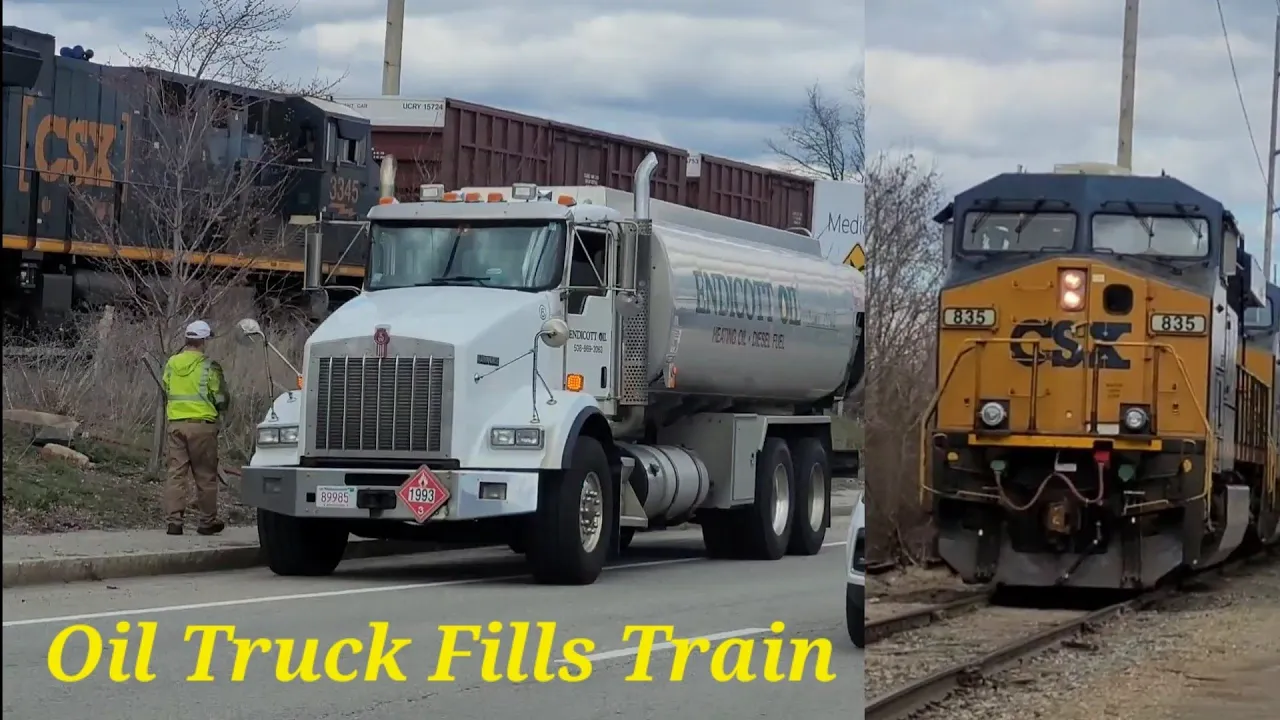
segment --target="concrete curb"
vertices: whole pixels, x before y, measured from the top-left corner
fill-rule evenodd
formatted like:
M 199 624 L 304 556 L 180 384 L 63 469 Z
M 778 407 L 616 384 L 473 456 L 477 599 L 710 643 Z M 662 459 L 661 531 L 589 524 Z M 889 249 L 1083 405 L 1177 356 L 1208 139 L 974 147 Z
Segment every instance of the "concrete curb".
M 121 555 L 21 560 L 3 562 L 3 588 L 13 587 L 150 576 L 241 570 L 264 565 L 258 545 L 247 545 L 172 552 L 144 553 Z M 356 559 L 435 551 L 443 548 L 430 543 L 412 543 L 388 541 L 356 540 L 349 544 L 345 558 Z
M 259 546 L 254 545 L 182 551 L 121 555 L 20 560 L 3 563 L 3 588 L 26 586 L 139 577 L 227 571 L 249 569 L 263 565 Z M 346 559 L 374 558 L 473 547 L 452 545 L 444 547 L 432 543 L 360 540 L 349 543 Z M 853 506 L 836 506 L 831 509 L 832 518 L 851 516 Z M 676 529 L 688 529 L 696 526 L 685 525 Z

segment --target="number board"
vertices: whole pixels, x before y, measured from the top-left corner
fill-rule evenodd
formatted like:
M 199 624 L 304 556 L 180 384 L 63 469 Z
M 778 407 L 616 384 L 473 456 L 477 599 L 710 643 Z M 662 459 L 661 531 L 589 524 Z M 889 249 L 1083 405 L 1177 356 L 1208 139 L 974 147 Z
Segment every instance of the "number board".
M 995 310 L 990 308 L 945 308 L 942 313 L 942 323 L 944 327 L 957 328 L 994 328 L 997 323 L 997 314 Z
M 1207 320 L 1204 315 L 1192 314 L 1171 314 L 1157 313 L 1150 316 L 1150 333 L 1158 335 L 1162 334 L 1169 335 L 1204 335 L 1207 330 Z

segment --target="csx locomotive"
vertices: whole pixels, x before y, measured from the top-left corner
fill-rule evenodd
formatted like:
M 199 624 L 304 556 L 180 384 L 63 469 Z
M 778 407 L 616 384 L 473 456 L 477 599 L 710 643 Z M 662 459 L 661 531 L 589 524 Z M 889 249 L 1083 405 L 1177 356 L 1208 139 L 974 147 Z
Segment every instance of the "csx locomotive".
M 1134 176 L 1112 166 L 1072 165 L 1045 174 L 1000 174 L 958 195 L 934 220 L 944 225 L 950 263 L 938 306 L 938 390 L 921 426 L 921 487 L 934 508 L 941 558 L 967 581 L 1027 587 L 1146 589 L 1174 571 L 1218 564 L 1243 545 L 1275 541 L 1280 508 L 1276 493 L 1280 318 L 1280 293 L 1245 249 L 1239 226 L 1221 202 L 1170 176 Z

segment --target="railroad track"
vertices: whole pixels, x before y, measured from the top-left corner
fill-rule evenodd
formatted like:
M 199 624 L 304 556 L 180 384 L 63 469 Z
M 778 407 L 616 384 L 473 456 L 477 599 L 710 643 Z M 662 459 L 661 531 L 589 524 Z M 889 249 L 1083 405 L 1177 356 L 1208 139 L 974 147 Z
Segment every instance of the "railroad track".
M 990 592 L 972 592 L 966 596 L 946 602 L 929 605 L 919 609 L 909 610 L 866 623 L 865 630 L 868 644 L 874 644 L 897 634 L 929 626 L 975 610 L 988 604 L 991 597 Z
M 868 623 L 869 642 L 882 644 L 870 654 L 882 666 L 868 669 L 868 696 L 876 692 L 872 681 L 882 675 L 898 678 L 897 668 L 915 676 L 908 668 L 926 667 L 925 674 L 872 698 L 865 707 L 865 720 L 902 720 L 944 700 L 957 690 L 1014 666 L 1032 656 L 1069 641 L 1117 617 L 1155 607 L 1181 592 L 1181 587 L 1174 585 L 1092 611 L 1054 611 L 1007 608 L 989 605 L 990 595 L 983 593 Z M 907 631 L 939 625 L 920 646 L 905 648 L 885 648 L 886 639 Z M 1221 575 L 1270 556 L 1258 554 L 1205 572 Z M 937 662 L 939 652 L 964 655 L 960 662 Z

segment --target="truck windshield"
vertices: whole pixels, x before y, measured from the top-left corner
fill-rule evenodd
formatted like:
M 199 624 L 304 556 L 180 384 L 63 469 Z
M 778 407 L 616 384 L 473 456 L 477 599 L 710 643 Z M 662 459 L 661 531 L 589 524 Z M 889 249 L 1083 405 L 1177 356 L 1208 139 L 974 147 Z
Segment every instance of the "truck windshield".
M 558 285 L 562 267 L 565 230 L 563 222 L 544 222 L 520 224 L 458 224 L 426 226 L 401 222 L 384 222 L 372 224 L 369 270 L 366 288 L 372 291 L 406 287 L 440 285 L 467 285 L 532 291 L 549 289 Z
M 973 253 L 1069 251 L 1073 248 L 1076 223 L 1075 215 L 1068 213 L 1011 213 L 974 211 L 966 214 L 962 250 Z
M 1209 250 L 1209 234 L 1207 221 L 1201 218 L 1183 217 L 1167 217 L 1107 214 L 1095 216 L 1092 222 L 1093 247 L 1122 255 L 1143 255 L 1188 258 L 1207 257 Z

